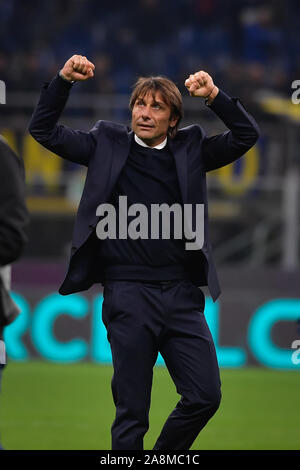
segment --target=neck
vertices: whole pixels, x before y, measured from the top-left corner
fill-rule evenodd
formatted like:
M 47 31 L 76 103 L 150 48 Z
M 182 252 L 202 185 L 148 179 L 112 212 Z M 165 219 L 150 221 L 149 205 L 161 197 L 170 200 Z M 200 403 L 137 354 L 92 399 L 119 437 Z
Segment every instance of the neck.
M 159 141 L 154 142 L 147 139 L 143 139 L 139 138 L 135 133 L 135 140 L 139 145 L 152 148 L 160 148 L 158 149 L 165 147 L 165 146 L 167 142 L 167 138 L 166 136 L 164 137 Z

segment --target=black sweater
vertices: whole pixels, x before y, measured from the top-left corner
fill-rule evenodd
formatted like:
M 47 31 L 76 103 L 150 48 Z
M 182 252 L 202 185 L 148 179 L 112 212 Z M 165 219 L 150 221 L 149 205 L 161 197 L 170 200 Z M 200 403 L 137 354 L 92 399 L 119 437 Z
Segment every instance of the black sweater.
M 173 203 L 179 203 L 182 208 L 182 203 L 176 170 L 175 161 L 167 145 L 162 149 L 158 149 L 141 146 L 133 140 L 129 156 L 118 180 L 110 202 L 116 208 L 117 222 L 117 239 L 103 239 L 98 252 L 105 265 L 105 279 L 168 280 L 189 277 L 184 267 L 185 258 L 184 239 L 174 239 L 172 210 L 170 220 L 170 239 L 162 239 L 161 224 L 158 239 L 151 239 L 151 215 L 150 208 L 151 204 L 167 203 L 170 207 Z M 127 235 L 127 239 L 118 239 L 118 218 L 119 196 L 127 196 L 127 206 L 136 203 L 141 203 L 148 208 L 148 239 L 139 238 L 134 240 Z M 127 217 L 128 224 L 140 214 Z M 184 232 L 182 223 L 182 233 L 184 238 Z

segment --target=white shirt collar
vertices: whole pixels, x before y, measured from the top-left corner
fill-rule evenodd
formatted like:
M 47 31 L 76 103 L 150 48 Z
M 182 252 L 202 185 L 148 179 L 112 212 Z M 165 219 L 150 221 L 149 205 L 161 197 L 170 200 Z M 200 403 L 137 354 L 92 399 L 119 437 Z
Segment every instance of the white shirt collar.
M 144 147 L 154 148 L 156 149 L 160 149 L 164 148 L 167 142 L 167 137 L 165 138 L 163 142 L 162 142 L 156 146 L 152 147 L 149 146 L 143 141 L 135 134 L 134 133 L 135 142 Z

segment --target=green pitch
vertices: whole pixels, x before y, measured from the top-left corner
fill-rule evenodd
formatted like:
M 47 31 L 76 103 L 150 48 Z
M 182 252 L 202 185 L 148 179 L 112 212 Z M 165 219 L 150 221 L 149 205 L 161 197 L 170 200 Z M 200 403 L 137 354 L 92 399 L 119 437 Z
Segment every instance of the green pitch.
M 33 450 L 110 449 L 111 441 L 110 428 L 114 418 L 115 410 L 112 398 L 110 384 L 113 371 L 111 366 L 105 366 L 86 363 L 64 365 L 33 361 L 21 363 L 10 362 L 3 373 L 0 416 L 0 427 L 2 444 L 6 449 Z M 221 369 L 222 389 L 222 400 L 220 408 L 195 441 L 191 450 L 213 449 L 300 449 L 300 409 L 299 405 L 300 373 L 292 371 L 279 371 L 256 368 L 246 368 L 238 370 Z M 154 373 L 150 418 L 150 427 L 144 438 L 144 449 L 148 450 L 152 448 L 165 420 L 180 398 L 166 368 L 155 366 Z

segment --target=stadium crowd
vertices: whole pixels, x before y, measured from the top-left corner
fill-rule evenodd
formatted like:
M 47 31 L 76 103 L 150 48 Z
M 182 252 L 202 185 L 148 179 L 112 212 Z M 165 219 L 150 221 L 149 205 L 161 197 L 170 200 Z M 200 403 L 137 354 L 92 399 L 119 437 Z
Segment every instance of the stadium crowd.
M 256 0 L 179 0 L 166 1 L 152 0 L 134 0 L 127 2 L 120 0 L 63 0 L 0 0 L 0 77 L 7 82 L 10 91 L 37 91 L 43 82 L 53 75 L 74 52 L 86 56 L 96 64 L 96 79 L 88 82 L 77 92 L 126 93 L 139 74 L 164 74 L 171 77 L 182 88 L 187 73 L 200 68 L 212 72 L 216 80 L 231 94 L 237 94 L 242 98 L 246 92 L 248 101 L 252 89 L 265 88 L 280 92 L 290 91 L 291 81 L 300 77 L 300 56 L 297 39 L 299 30 L 300 2 L 279 0 L 263 2 Z

